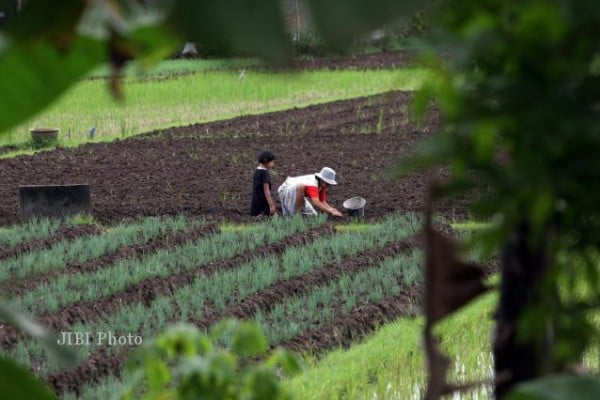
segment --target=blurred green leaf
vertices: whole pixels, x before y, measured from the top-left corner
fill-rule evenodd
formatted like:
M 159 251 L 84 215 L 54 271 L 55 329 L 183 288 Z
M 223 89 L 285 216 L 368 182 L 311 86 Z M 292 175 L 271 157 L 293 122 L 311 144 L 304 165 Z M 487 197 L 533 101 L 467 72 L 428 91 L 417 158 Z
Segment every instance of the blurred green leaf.
M 385 23 L 393 19 L 397 21 L 403 17 L 407 22 L 424 3 L 414 0 L 309 0 L 310 9 L 317 28 L 327 42 L 337 49 L 342 49 L 347 46 L 350 41 L 375 29 L 382 28 Z
M 239 326 L 233 338 L 231 348 L 232 346 L 232 351 L 239 355 L 246 356 L 251 356 L 263 353 L 267 350 L 268 344 L 267 340 L 264 334 L 258 326 L 250 322 L 242 322 Z
M 553 206 L 555 201 L 551 193 L 547 190 L 537 190 L 537 197 L 532 196 L 530 216 L 533 223 L 534 231 L 534 238 L 538 239 L 542 232 L 542 230 L 547 224 L 553 210 Z
M 29 372 L 25 369 L 17 364 L 13 361 L 0 357 L 0 392 L 3 399 L 20 400 L 30 400 L 34 399 L 39 400 L 52 399 L 56 399 L 55 395 Z
M 58 345 L 56 337 L 43 327 L 20 312 L 15 311 L 10 308 L 2 301 L 0 301 L 0 318 L 7 321 L 29 336 L 38 341 L 53 358 L 61 364 L 68 367 L 76 364 L 79 361 L 77 355 L 66 347 Z
M 9 107 L 0 107 L 0 132 L 4 133 L 13 126 L 33 116 L 42 109 L 47 106 L 68 88 L 72 84 L 104 59 L 102 43 L 98 40 L 84 37 L 78 37 L 67 51 L 61 51 L 48 42 L 40 41 L 27 46 L 18 46 L 11 44 L 8 49 L 0 58 L 0 86 L 4 104 L 9 104 Z
M 267 366 L 274 367 L 281 366 L 285 372 L 290 375 L 297 374 L 302 370 L 302 366 L 300 358 L 294 353 L 290 351 L 285 349 L 279 348 L 270 356 L 266 362 Z
M 261 368 L 255 368 L 249 375 L 246 383 L 247 389 L 252 394 L 250 398 L 257 400 L 268 400 L 281 398 L 279 395 L 280 392 L 279 387 L 279 383 L 275 375 L 272 370 Z
M 217 52 L 224 55 L 257 55 L 273 62 L 283 62 L 291 56 L 291 51 L 288 38 L 285 29 L 279 1 L 275 0 L 229 0 L 197 1 L 177 0 L 172 21 L 173 29 L 180 32 L 185 40 L 197 42 L 200 46 Z
M 141 62 L 144 67 L 150 66 L 171 55 L 176 46 L 176 38 L 169 32 L 160 26 L 148 25 L 136 29 L 130 34 L 130 39 L 134 44 L 135 57 Z
M 533 381 L 524 383 L 515 388 L 516 389 L 507 396 L 507 400 L 562 400 L 566 399 L 589 400 L 596 400 L 600 398 L 600 379 L 591 377 L 567 375 L 557 375 L 553 376 L 549 376 Z
M 214 340 L 214 346 L 206 335 L 191 325 L 180 325 L 159 336 L 142 349 L 137 368 L 121 394 L 122 398 L 163 399 L 167 398 L 192 399 L 237 399 L 241 400 L 258 399 L 289 399 L 289 395 L 279 382 L 282 370 L 289 374 L 299 371 L 300 360 L 293 353 L 279 348 L 264 362 L 239 357 L 262 353 L 268 348 L 264 333 L 256 323 L 248 321 L 244 322 L 228 319 L 220 322 L 211 329 L 211 336 Z M 165 361 L 164 353 L 175 354 L 177 358 Z M 208 346 L 203 343 L 198 347 L 198 337 L 208 341 Z M 195 349 L 199 353 L 191 354 L 180 349 Z M 180 348 L 176 352 L 172 346 Z
M 491 120 L 483 120 L 476 124 L 473 140 L 475 148 L 475 159 L 479 162 L 488 162 L 493 157 L 494 153 L 498 128 L 498 124 Z
M 148 387 L 151 392 L 156 392 L 158 391 L 171 380 L 171 376 L 170 372 L 165 364 L 161 360 L 157 359 L 153 359 L 152 362 L 146 362 L 145 365 L 146 374 L 148 383 Z
M 212 344 L 200 333 L 196 327 L 186 324 L 178 324 L 171 327 L 164 333 L 152 342 L 154 347 L 162 353 L 166 354 L 168 358 L 183 357 L 192 357 L 199 353 L 202 354 L 212 350 Z
M 76 27 L 86 7 L 86 2 L 79 0 L 62 0 L 59 7 L 55 2 L 51 2 L 40 0 L 23 1 L 23 9 L 11 20 L 6 29 L 8 36 L 23 44 L 43 41 L 47 43 L 51 43 L 57 48 L 66 48 L 73 40 L 76 34 Z

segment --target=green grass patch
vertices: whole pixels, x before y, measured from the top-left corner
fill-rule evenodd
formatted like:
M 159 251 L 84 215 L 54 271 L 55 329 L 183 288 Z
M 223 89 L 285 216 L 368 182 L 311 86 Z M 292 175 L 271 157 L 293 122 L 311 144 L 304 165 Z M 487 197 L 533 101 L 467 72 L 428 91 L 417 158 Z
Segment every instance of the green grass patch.
M 451 223 L 450 225 L 454 230 L 459 231 L 474 231 L 491 228 L 493 224 L 486 222 L 481 222 L 470 220 L 467 221 Z
M 357 233 L 368 232 L 379 228 L 379 224 L 357 223 L 349 223 L 347 224 L 339 224 L 335 225 L 335 231 L 342 233 Z
M 93 215 L 87 214 L 77 214 L 73 216 L 70 216 L 68 219 L 72 225 L 100 225 L 99 221 L 95 219 Z
M 141 64 L 134 61 L 128 64 L 123 68 L 122 75 L 126 77 L 138 79 L 147 79 L 176 76 L 195 73 L 203 71 L 230 69 L 241 69 L 263 65 L 261 61 L 257 59 L 232 58 L 230 59 L 192 59 L 166 60 L 146 70 Z M 97 68 L 90 73 L 87 77 L 89 79 L 108 78 L 111 74 L 110 66 L 106 65 Z
M 220 231 L 223 232 L 233 232 L 233 233 L 253 231 L 257 230 L 261 228 L 261 225 L 257 223 L 244 224 L 224 223 L 220 225 Z
M 320 360 L 309 360 L 309 368 L 302 374 L 285 382 L 288 389 L 295 394 L 297 399 L 403 399 L 422 398 L 426 377 L 425 373 L 426 369 L 422 341 L 423 317 L 414 319 L 403 318 L 394 323 L 386 325 L 367 341 L 348 350 L 335 350 Z M 492 321 L 489 316 L 497 297 L 493 294 L 483 297 L 453 316 L 442 322 L 435 332 L 440 336 L 443 350 L 453 358 L 451 379 L 471 379 L 490 376 L 490 345 L 489 340 Z
M 33 127 L 56 127 L 60 129 L 59 146 L 75 146 L 88 142 L 110 141 L 154 130 L 234 117 L 240 115 L 255 114 L 374 94 L 392 90 L 417 90 L 427 77 L 428 71 L 421 69 L 359 71 L 319 71 L 279 73 L 248 71 L 241 80 L 239 70 L 208 71 L 162 79 L 143 80 L 126 78 L 124 84 L 125 102 L 117 103 L 111 96 L 105 79 L 82 80 L 43 113 L 0 135 L 0 145 L 13 145 L 20 146 L 18 150 L 5 153 L 1 157 L 10 157 L 20 154 L 30 154 L 35 151 L 27 147 L 30 136 L 29 129 Z M 94 138 L 90 140 L 89 133 L 92 127 L 96 128 Z

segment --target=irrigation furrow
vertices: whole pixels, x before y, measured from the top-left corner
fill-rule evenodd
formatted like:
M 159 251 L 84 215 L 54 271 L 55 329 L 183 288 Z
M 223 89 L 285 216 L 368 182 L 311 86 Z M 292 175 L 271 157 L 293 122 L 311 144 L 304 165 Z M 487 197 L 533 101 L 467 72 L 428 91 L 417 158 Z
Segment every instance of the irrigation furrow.
M 102 229 L 96 225 L 82 224 L 84 225 L 66 226 L 60 227 L 52 236 L 26 241 L 10 247 L 0 249 L 0 260 L 4 260 L 10 258 L 15 257 L 24 253 L 36 251 L 48 248 L 61 241 L 66 240 L 72 240 L 79 237 L 95 235 L 102 233 Z
M 334 263 L 317 268 L 306 274 L 277 282 L 260 292 L 216 314 L 208 315 L 202 319 L 190 320 L 188 322 L 202 328 L 208 328 L 223 318 L 232 317 L 242 319 L 248 318 L 258 311 L 270 311 L 274 304 L 290 297 L 308 293 L 318 287 L 325 286 L 338 279 L 344 274 L 353 273 L 369 268 L 375 263 L 391 256 L 407 252 L 420 246 L 419 237 L 413 237 L 386 245 L 384 248 L 374 248 L 360 254 L 347 257 L 338 263 Z
M 201 225 L 191 230 L 171 232 L 165 236 L 156 237 L 145 243 L 131 246 L 123 246 L 108 254 L 106 254 L 97 259 L 91 259 L 84 262 L 75 262 L 67 265 L 63 268 L 59 270 L 51 270 L 38 275 L 11 279 L 5 282 L 0 283 L 0 287 L 7 296 L 14 296 L 34 289 L 42 284 L 46 284 L 58 276 L 72 274 L 77 274 L 96 271 L 125 259 L 129 259 L 138 258 L 146 254 L 173 247 L 190 243 L 208 235 L 215 233 L 218 229 L 218 223 L 211 223 L 206 225 Z
M 279 343 L 277 347 L 284 347 L 297 352 L 304 352 L 308 351 L 315 352 L 334 348 L 339 346 L 346 347 L 371 333 L 380 326 L 403 316 L 414 316 L 415 292 L 419 292 L 417 288 L 409 288 L 406 293 L 385 299 L 379 302 L 358 306 L 348 314 L 340 316 L 321 327 L 303 333 L 285 342 Z
M 253 259 L 283 252 L 289 246 L 308 244 L 322 235 L 333 232 L 334 228 L 331 224 L 325 224 L 312 229 L 302 235 L 294 234 L 276 243 L 256 249 L 251 253 L 238 254 L 231 258 L 210 263 L 164 277 L 155 277 L 143 280 L 134 285 L 128 287 L 123 291 L 112 294 L 102 299 L 97 299 L 70 305 L 56 312 L 45 314 L 37 318 L 40 323 L 56 331 L 68 330 L 69 327 L 78 322 L 92 322 L 101 318 L 109 313 L 113 313 L 124 304 L 131 304 L 137 302 L 142 302 L 147 306 L 157 297 L 170 295 L 178 289 L 199 277 L 208 277 L 216 271 L 223 271 L 235 268 Z M 13 326 L 0 326 L 0 342 L 3 348 L 10 349 L 15 346 L 20 336 L 19 332 Z

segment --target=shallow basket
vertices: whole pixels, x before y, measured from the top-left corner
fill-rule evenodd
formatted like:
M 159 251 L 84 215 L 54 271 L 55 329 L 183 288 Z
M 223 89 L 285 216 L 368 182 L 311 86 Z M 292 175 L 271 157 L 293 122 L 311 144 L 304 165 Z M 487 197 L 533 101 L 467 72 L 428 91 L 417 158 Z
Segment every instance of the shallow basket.
M 345 209 L 349 216 L 360 217 L 364 216 L 364 209 L 367 201 L 363 198 L 358 196 L 345 200 L 343 203 L 343 208 Z

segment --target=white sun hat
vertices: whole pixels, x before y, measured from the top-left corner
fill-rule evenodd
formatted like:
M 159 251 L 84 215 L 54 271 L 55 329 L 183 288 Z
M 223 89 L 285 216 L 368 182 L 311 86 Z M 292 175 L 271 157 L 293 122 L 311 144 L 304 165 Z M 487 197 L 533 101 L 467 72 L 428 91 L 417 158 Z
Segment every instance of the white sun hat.
M 337 183 L 335 180 L 336 172 L 332 169 L 328 167 L 324 167 L 319 173 L 316 173 L 316 176 L 321 179 L 327 183 L 331 185 L 337 185 Z

